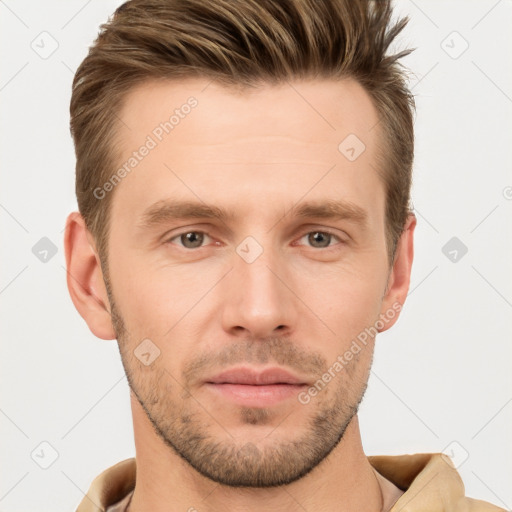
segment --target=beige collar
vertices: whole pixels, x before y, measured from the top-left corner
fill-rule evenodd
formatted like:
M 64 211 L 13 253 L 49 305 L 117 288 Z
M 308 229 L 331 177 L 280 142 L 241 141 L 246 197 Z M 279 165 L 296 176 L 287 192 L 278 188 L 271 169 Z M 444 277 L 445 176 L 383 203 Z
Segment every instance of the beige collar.
M 506 512 L 505 510 L 485 502 L 465 497 L 464 485 L 450 458 L 440 453 L 391 456 L 369 456 L 368 460 L 377 472 L 404 492 L 388 512 Z M 109 468 L 96 477 L 92 483 L 88 492 L 79 505 L 76 512 L 100 512 L 121 500 L 134 489 L 136 476 L 136 461 L 131 457 Z

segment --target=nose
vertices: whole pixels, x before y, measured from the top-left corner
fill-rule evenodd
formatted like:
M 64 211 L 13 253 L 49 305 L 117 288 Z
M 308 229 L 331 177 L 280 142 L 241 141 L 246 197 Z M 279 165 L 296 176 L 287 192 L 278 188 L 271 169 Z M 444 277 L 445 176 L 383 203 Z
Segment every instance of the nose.
M 298 311 L 297 299 L 293 293 L 293 280 L 286 268 L 285 262 L 280 261 L 266 249 L 256 260 L 250 263 L 246 261 L 236 253 L 234 255 L 233 268 L 224 281 L 223 298 L 223 312 L 222 316 L 223 328 L 232 335 L 257 339 L 275 335 L 289 335 L 294 329 Z

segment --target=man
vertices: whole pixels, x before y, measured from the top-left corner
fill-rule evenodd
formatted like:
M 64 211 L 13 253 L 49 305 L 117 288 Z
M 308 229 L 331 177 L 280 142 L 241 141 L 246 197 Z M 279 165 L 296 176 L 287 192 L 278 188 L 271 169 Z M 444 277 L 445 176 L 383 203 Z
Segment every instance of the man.
M 94 481 L 77 511 L 134 512 L 188 510 L 486 511 L 500 508 L 465 496 L 462 481 L 448 458 L 441 454 L 366 457 L 362 449 L 357 412 L 368 382 L 376 335 L 396 323 L 409 287 L 416 219 L 409 208 L 413 147 L 412 100 L 396 59 L 386 52 L 406 20 L 392 24 L 390 2 L 277 0 L 133 0 L 120 7 L 101 33 L 75 75 L 71 105 L 71 125 L 77 156 L 77 195 L 80 212 L 69 215 L 65 237 L 68 283 L 72 300 L 96 337 L 117 340 L 131 391 L 136 456 L 105 471 Z

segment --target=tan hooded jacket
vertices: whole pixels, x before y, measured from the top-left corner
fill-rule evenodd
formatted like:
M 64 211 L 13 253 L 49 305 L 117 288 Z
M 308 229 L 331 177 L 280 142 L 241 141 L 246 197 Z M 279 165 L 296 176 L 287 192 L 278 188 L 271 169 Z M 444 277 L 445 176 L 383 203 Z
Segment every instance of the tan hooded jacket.
M 369 456 L 368 460 L 375 470 L 404 492 L 387 512 L 505 512 L 506 510 L 486 502 L 466 497 L 463 483 L 450 458 L 440 453 L 392 456 Z M 88 492 L 75 512 L 125 512 L 131 498 L 135 484 L 136 470 L 135 458 L 130 458 L 107 469 L 94 479 Z

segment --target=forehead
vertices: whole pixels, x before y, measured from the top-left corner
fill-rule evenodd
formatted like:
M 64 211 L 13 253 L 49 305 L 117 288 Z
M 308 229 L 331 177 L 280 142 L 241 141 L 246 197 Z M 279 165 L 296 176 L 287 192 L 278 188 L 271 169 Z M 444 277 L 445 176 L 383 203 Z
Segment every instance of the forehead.
M 352 203 L 380 204 L 382 192 L 377 174 L 378 116 L 370 97 L 358 83 L 352 80 L 320 80 L 296 81 L 277 85 L 263 84 L 251 89 L 227 87 L 205 79 L 151 81 L 139 85 L 128 94 L 119 113 L 119 128 L 117 133 L 118 167 L 125 166 L 130 160 L 133 165 L 116 187 L 115 194 L 130 203 L 129 215 L 140 214 L 150 204 L 173 197 L 198 199 L 208 203 L 230 200 L 232 205 L 249 207 L 251 199 L 270 206 L 278 198 L 293 204 L 306 194 L 313 200 L 322 195 L 343 196 Z
M 371 99 L 362 86 L 352 79 L 336 80 L 314 80 L 287 82 L 276 85 L 264 83 L 248 88 L 225 86 L 208 79 L 190 79 L 182 80 L 153 80 L 137 85 L 126 95 L 119 116 L 119 140 L 136 145 L 139 141 L 133 140 L 134 130 L 152 134 L 162 124 L 171 119 L 173 139 L 183 143 L 192 141 L 183 139 L 189 135 L 182 129 L 178 130 L 178 125 L 185 125 L 195 132 L 195 142 L 215 143 L 232 142 L 234 129 L 243 128 L 243 136 L 263 136 L 267 137 L 293 134 L 297 139 L 306 142 L 335 142 L 350 130 L 370 145 L 373 137 L 372 129 L 378 122 L 378 115 Z M 191 108 L 187 108 L 190 103 L 196 104 Z

